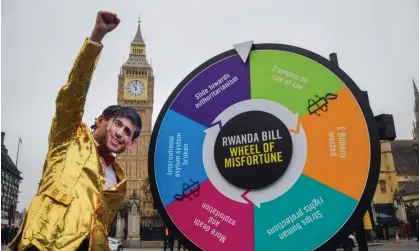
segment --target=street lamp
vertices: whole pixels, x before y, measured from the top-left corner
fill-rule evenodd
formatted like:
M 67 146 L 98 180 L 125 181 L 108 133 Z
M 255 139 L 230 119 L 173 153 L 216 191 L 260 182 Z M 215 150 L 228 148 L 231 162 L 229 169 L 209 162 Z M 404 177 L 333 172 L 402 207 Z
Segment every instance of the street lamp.
M 418 162 L 419 164 L 419 143 L 415 141 L 414 142 L 412 146 L 415 151 Z

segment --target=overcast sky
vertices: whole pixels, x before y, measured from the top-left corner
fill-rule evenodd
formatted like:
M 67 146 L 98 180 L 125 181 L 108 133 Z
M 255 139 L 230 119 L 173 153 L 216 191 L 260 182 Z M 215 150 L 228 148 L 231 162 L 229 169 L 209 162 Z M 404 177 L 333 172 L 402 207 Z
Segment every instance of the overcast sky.
M 103 40 L 104 49 L 92 82 L 86 106 L 84 119 L 90 126 L 95 118 L 107 105 L 116 103 L 117 78 L 123 59 L 128 57 L 130 43 L 137 29 L 137 18 L 141 13 L 142 31 L 146 41 L 148 59 L 152 58 L 155 76 L 155 98 L 153 124 L 165 100 L 179 82 L 192 70 L 208 59 L 223 51 L 231 49 L 234 43 L 253 40 L 257 43 L 272 42 L 289 44 L 305 48 L 326 57 L 332 52 L 337 52 L 340 66 L 357 84 L 361 89 L 368 91 L 372 108 L 375 114 L 386 113 L 393 114 L 399 139 L 411 139 L 413 115 L 413 96 L 412 77 L 419 84 L 419 0 L 387 1 L 382 0 L 370 1 L 308 1 L 221 0 L 129 1 L 91 0 L 87 1 L 3 0 L 1 11 L 1 130 L 6 133 L 5 144 L 12 159 L 16 160 L 17 144 L 20 136 L 24 142 L 20 149 L 18 167 L 24 175 L 20 190 L 18 209 L 27 208 L 36 191 L 47 150 L 47 136 L 55 107 L 54 102 L 58 91 L 67 78 L 68 73 L 85 37 L 90 36 L 98 9 L 116 12 L 121 20 L 120 26 Z

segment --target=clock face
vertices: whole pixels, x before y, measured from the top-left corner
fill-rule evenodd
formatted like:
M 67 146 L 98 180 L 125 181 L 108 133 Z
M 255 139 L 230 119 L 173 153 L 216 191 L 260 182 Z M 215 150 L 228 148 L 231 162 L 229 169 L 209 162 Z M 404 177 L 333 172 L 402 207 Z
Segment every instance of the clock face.
M 145 89 L 145 87 L 143 83 L 141 81 L 137 80 L 132 80 L 134 81 L 129 82 L 126 88 L 127 88 L 127 92 L 132 96 L 139 96 L 144 93 Z

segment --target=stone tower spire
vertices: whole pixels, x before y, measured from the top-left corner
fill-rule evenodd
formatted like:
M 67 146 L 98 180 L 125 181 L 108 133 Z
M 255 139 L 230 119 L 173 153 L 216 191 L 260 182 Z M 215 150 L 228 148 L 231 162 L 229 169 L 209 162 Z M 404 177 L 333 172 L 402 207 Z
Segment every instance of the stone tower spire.
M 134 38 L 131 43 L 129 56 L 124 66 L 129 67 L 138 67 L 150 69 L 151 68 L 147 60 L 146 55 L 146 45 L 143 38 L 141 30 L 141 21 L 139 17 L 138 23 L 138 27 Z
M 134 45 L 134 44 L 137 45 L 145 45 L 144 40 L 142 36 L 141 29 L 141 20 L 139 16 L 138 25 L 138 26 L 136 34 L 131 44 Z

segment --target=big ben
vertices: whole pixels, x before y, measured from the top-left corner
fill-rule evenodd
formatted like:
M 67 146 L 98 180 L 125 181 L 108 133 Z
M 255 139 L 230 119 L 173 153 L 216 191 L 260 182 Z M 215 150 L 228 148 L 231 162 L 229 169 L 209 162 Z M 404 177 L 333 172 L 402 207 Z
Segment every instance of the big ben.
M 147 236 L 141 237 L 141 227 L 145 226 L 144 229 L 150 229 L 149 223 L 145 221 L 152 219 L 155 226 L 155 221 L 160 219 L 158 216 L 157 211 L 153 209 L 153 204 L 148 181 L 148 148 L 151 136 L 154 87 L 154 77 L 151 65 L 148 63 L 146 55 L 146 46 L 141 33 L 141 23 L 139 19 L 136 34 L 130 45 L 129 57 L 122 65 L 118 79 L 118 88 L 117 101 L 119 105 L 134 107 L 140 115 L 142 120 L 142 130 L 137 142 L 136 146 L 130 149 L 126 152 L 117 156 L 118 161 L 127 174 L 127 192 L 119 214 L 117 218 L 116 236 L 126 240 L 130 243 L 139 243 L 139 241 L 147 241 Z

